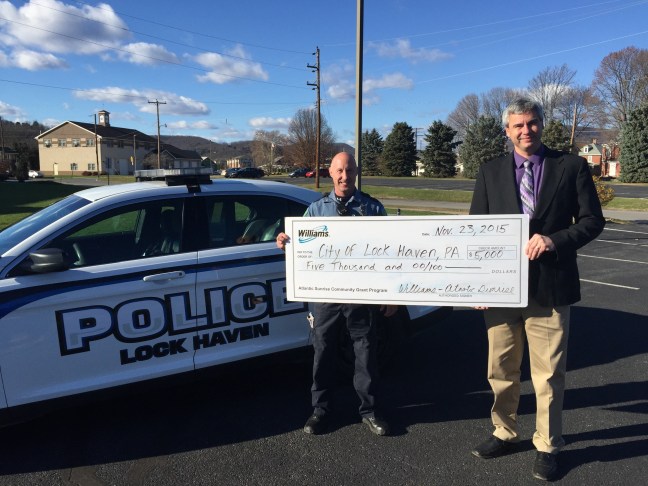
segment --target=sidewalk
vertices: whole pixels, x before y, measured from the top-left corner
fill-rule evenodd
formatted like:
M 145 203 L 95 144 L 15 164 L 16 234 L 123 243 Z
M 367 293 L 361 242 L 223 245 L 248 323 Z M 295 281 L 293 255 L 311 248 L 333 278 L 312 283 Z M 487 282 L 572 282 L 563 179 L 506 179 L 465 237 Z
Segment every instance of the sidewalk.
M 391 208 L 410 209 L 422 209 L 449 214 L 468 214 L 469 207 L 469 203 L 434 201 L 380 198 L 381 202 L 387 207 Z M 604 208 L 603 212 L 606 219 L 632 222 L 642 224 L 648 224 L 648 212 L 642 211 L 635 211 L 613 210 Z

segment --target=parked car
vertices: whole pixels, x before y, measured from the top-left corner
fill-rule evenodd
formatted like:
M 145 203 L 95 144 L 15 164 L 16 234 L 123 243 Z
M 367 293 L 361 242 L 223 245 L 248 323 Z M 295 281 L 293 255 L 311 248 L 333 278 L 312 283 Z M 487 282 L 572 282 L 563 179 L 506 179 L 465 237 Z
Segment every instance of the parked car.
M 234 174 L 240 170 L 240 168 L 229 168 L 224 171 L 224 177 L 229 178 L 234 177 Z
M 290 173 L 288 177 L 294 178 L 301 177 L 305 177 L 306 173 L 310 171 L 312 169 L 304 168 L 298 168 Z
M 322 177 L 330 177 L 330 174 L 328 168 L 320 168 L 319 171 L 319 176 Z M 305 177 L 308 178 L 314 178 L 315 176 L 315 170 L 311 170 L 307 172 L 306 171 Z
M 43 173 L 39 171 L 33 170 L 29 170 L 28 175 L 28 177 L 33 179 L 37 178 L 41 178 L 43 177 Z
M 33 411 L 36 404 L 48 409 L 66 398 L 84 396 L 173 375 L 191 376 L 204 368 L 269 356 L 304 355 L 309 348 L 308 303 L 286 300 L 285 254 L 274 244 L 287 216 L 301 216 L 311 202 L 322 197 L 319 192 L 273 181 L 197 181 L 194 175 L 184 184 L 176 174 L 169 182 L 155 181 L 95 187 L 77 192 L 0 232 L 0 419 L 13 421 L 20 412 Z M 394 347 L 394 336 L 433 322 L 448 308 L 403 306 L 396 320 L 390 318 L 377 322 L 381 355 Z M 348 336 L 341 334 L 341 348 L 352 349 Z
M 246 167 L 244 168 L 240 168 L 229 177 L 236 178 L 262 178 L 265 174 L 263 170 L 259 168 L 253 167 Z

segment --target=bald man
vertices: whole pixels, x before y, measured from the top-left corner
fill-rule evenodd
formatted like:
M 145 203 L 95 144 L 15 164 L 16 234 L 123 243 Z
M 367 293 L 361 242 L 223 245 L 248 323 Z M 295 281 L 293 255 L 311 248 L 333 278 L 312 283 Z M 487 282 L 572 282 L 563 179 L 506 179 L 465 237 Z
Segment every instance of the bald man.
M 314 349 L 313 384 L 311 389 L 313 412 L 304 426 L 304 432 L 311 434 L 320 434 L 326 431 L 330 422 L 331 406 L 331 396 L 337 381 L 337 347 L 341 326 L 346 326 L 353 343 L 355 358 L 353 384 L 360 401 L 359 413 L 363 421 L 374 434 L 381 436 L 390 434 L 387 422 L 377 414 L 376 403 L 378 380 L 378 372 L 376 354 L 376 334 L 374 313 L 381 312 L 388 318 L 397 312 L 397 306 L 386 306 L 332 303 L 314 303 L 313 308 L 314 319 L 312 333 L 312 341 Z M 337 154 L 332 160 L 329 171 L 334 187 L 332 191 L 310 205 L 304 216 L 311 217 L 350 216 L 383 216 L 387 214 L 385 209 L 379 201 L 360 191 L 355 187 L 358 169 L 355 159 L 349 154 L 343 152 Z M 284 232 L 277 235 L 277 246 L 283 250 L 290 239 Z

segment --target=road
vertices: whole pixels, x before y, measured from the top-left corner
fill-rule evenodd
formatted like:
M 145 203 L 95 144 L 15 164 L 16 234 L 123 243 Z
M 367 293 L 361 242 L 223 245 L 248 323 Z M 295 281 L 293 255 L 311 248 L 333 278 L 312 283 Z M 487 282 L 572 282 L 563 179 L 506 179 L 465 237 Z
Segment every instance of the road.
M 403 188 L 424 189 L 450 190 L 473 191 L 475 182 L 467 179 L 429 179 L 421 177 L 403 178 L 366 177 L 362 179 L 362 185 L 367 186 L 382 186 Z M 617 197 L 638 198 L 648 198 L 648 184 L 614 184 L 612 187 Z M 287 180 L 292 183 L 299 184 L 313 183 L 312 179 L 301 178 L 285 179 L 281 180 Z
M 470 455 L 470 448 L 490 433 L 489 413 L 491 397 L 486 378 L 486 339 L 480 312 L 457 307 L 451 317 L 406 344 L 397 361 L 385 377 L 386 411 L 395 429 L 392 437 L 373 437 L 355 415 L 356 398 L 348 385 L 336 396 L 341 409 L 332 432 L 314 438 L 300 431 L 309 413 L 309 365 L 294 363 L 234 371 L 226 375 L 68 409 L 4 429 L 0 446 L 0 485 L 263 485 L 537 485 L 530 472 L 534 453 L 530 442 L 534 421 L 534 403 L 528 370 L 524 368 L 520 419 L 525 439 L 518 453 L 485 462 Z M 645 484 L 648 467 L 648 324 L 648 224 L 609 224 L 601 236 L 579 252 L 583 299 L 573 310 L 564 419 L 567 445 L 560 457 L 561 474 L 556 484 L 572 485 L 597 484 L 614 485 Z

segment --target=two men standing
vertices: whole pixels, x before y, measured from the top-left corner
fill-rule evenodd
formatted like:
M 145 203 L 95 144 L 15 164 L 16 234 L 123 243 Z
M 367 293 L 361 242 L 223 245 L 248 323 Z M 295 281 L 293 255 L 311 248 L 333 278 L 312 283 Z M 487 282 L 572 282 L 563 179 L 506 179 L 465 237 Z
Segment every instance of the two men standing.
M 583 158 L 552 150 L 542 144 L 543 114 L 540 104 L 526 99 L 516 99 L 503 113 L 503 126 L 514 147 L 514 152 L 482 164 L 477 177 L 470 211 L 472 215 L 528 214 L 530 218 L 530 237 L 524 251 L 529 260 L 528 305 L 524 308 L 483 308 L 489 344 L 487 377 L 494 394 L 491 416 L 494 427 L 493 435 L 473 449 L 472 454 L 485 460 L 511 453 L 520 439 L 517 421 L 517 411 L 520 398 L 520 371 L 526 339 L 528 344 L 532 380 L 536 396 L 537 417 L 533 443 L 537 451 L 532 473 L 539 480 L 553 480 L 557 474 L 557 456 L 564 443 L 562 435 L 562 414 L 571 305 L 580 300 L 579 274 L 576 260 L 577 250 L 601 234 L 605 223 L 600 204 L 588 165 Z M 387 424 L 375 415 L 375 330 L 371 326 L 370 309 L 365 306 L 316 303 L 313 336 L 315 352 L 312 393 L 313 414 L 306 423 L 304 430 L 309 433 L 321 433 L 327 425 L 330 409 L 329 399 L 334 377 L 334 330 L 345 323 L 353 340 L 356 357 L 354 384 L 361 402 L 360 414 L 373 432 L 382 436 L 388 432 Z M 309 206 L 306 216 L 363 215 L 385 215 L 383 205 L 356 190 L 357 165 L 349 154 L 338 154 L 333 160 L 330 170 L 334 185 L 333 192 Z M 277 237 L 277 245 L 283 249 L 289 237 L 282 233 Z M 386 315 L 396 312 L 394 306 L 383 306 Z

